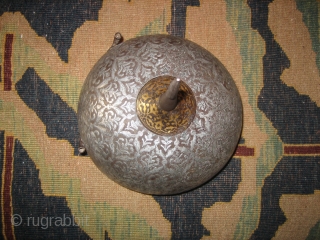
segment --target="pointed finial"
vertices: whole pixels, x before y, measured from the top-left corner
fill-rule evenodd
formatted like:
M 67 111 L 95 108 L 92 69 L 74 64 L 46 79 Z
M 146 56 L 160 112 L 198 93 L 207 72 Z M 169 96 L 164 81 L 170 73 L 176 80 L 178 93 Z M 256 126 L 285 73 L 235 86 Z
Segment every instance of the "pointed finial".
M 160 96 L 159 103 L 160 108 L 163 110 L 168 111 L 172 111 L 177 106 L 178 102 L 178 98 L 177 98 L 181 82 L 179 78 L 176 78 L 178 79 L 172 81 L 169 86 L 167 90 L 164 94 Z

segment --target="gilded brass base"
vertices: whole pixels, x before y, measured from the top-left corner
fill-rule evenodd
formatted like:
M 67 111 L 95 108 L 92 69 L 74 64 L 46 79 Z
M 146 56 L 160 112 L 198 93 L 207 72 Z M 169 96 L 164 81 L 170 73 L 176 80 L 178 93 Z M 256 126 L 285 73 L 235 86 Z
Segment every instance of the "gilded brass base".
M 182 81 L 178 93 L 178 103 L 175 109 L 168 111 L 162 110 L 159 106 L 159 99 L 161 95 L 165 93 L 171 82 L 177 78 L 170 76 L 159 76 L 146 83 L 139 92 L 136 103 L 136 111 L 139 118 L 143 125 L 149 130 L 157 134 L 171 136 L 183 132 L 190 125 L 194 118 L 196 111 L 196 101 L 193 93 L 189 86 Z

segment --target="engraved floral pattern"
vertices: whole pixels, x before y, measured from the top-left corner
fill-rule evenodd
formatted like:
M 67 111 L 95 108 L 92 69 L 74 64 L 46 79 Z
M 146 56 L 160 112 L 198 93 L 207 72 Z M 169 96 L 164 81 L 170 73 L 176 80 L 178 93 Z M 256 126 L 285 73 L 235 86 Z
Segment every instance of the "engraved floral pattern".
M 151 194 L 172 194 L 189 190 L 205 182 L 215 175 L 227 163 L 235 148 L 240 134 L 242 123 L 242 103 L 237 89 L 230 75 L 218 60 L 207 51 L 194 43 L 183 39 L 165 35 L 153 35 L 132 39 L 111 48 L 96 64 L 88 75 L 81 93 L 78 110 L 78 114 L 80 134 L 89 155 L 102 172 L 118 183 L 133 190 Z M 136 99 L 140 89 L 150 80 L 161 75 L 169 75 L 183 79 L 193 92 L 197 103 L 196 115 L 190 126 L 182 133 L 172 136 L 161 136 L 147 130 L 139 120 L 136 111 Z

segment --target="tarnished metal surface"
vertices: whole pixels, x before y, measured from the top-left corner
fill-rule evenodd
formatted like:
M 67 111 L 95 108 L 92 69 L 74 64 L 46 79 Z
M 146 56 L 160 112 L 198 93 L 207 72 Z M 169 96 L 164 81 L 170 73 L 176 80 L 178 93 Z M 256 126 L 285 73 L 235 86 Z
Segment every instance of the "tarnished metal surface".
M 210 53 L 198 45 L 187 40 L 167 35 L 152 35 L 135 38 L 114 46 L 97 62 L 89 74 L 84 84 L 79 100 L 78 115 L 80 134 L 86 150 L 98 168 L 114 181 L 130 189 L 149 194 L 171 194 L 180 193 L 194 188 L 207 181 L 220 171 L 232 156 L 240 135 L 242 124 L 242 105 L 239 93 L 230 75 L 221 63 Z M 180 133 L 170 136 L 159 135 L 147 129 L 140 121 L 136 109 L 136 103 L 139 92 L 150 80 L 161 76 L 170 76 L 181 79 L 191 89 L 196 101 L 196 114 L 189 127 Z

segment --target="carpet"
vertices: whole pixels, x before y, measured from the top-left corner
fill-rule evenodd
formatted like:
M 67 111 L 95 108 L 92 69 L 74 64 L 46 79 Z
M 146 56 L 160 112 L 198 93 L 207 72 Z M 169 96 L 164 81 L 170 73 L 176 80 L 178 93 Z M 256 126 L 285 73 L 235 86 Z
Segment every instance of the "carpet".
M 250 0 L 246 1 L 238 0 L 74 0 L 70 1 L 54 0 L 30 1 L 2 0 L 0 4 L 0 155 L 1 191 L 0 206 L 1 216 L 0 227 L 3 239 L 269 239 L 320 239 L 320 39 L 319 35 L 320 5 L 317 0 Z M 142 35 L 162 33 L 186 38 L 199 44 L 215 55 L 226 67 L 237 84 L 244 106 L 244 122 L 241 140 L 233 157 L 225 168 L 213 179 L 195 190 L 174 196 L 150 196 L 128 190 L 111 181 L 97 169 L 88 156 L 79 156 L 78 149 L 79 137 L 76 112 L 81 87 L 88 73 L 95 63 L 111 46 L 115 32 L 121 32 L 125 40 Z

